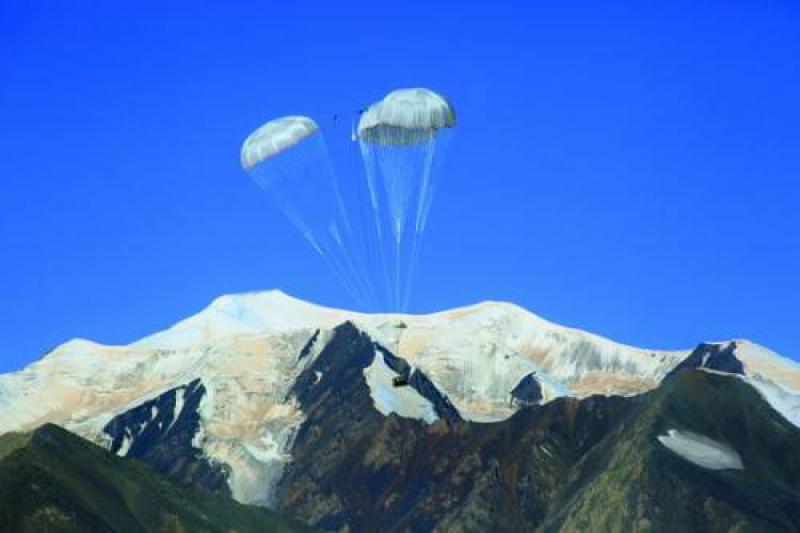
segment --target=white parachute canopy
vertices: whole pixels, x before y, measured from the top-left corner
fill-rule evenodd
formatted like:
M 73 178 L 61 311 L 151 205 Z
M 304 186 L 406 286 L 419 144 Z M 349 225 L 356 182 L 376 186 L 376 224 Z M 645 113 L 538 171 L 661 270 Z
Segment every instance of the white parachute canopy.
M 303 116 L 289 116 L 269 121 L 250 134 L 246 139 L 241 149 L 241 160 L 243 168 L 249 170 L 265 160 L 278 154 L 289 148 L 294 146 L 304 139 L 319 131 L 319 127 L 313 119 Z
M 444 97 L 426 88 L 396 89 L 378 102 L 368 107 L 360 117 L 357 134 L 366 171 L 371 206 L 375 225 L 372 260 L 382 264 L 382 271 L 377 275 L 384 278 L 385 299 L 392 310 L 401 311 L 407 308 L 414 271 L 436 184 L 438 171 L 449 136 L 456 123 L 455 110 Z
M 250 134 L 243 143 L 241 150 L 241 163 L 246 172 L 272 199 L 313 248 L 320 254 L 354 299 L 363 306 L 373 306 L 375 298 L 363 273 L 363 265 L 354 247 L 353 236 L 322 132 L 314 120 L 304 116 L 288 116 L 269 121 Z

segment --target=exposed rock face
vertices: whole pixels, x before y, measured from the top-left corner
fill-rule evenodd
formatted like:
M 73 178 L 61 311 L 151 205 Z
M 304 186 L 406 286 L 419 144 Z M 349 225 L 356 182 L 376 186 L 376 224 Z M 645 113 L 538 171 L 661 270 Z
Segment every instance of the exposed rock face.
M 318 341 L 320 335 L 320 331 L 321 330 L 317 329 L 301 351 L 298 357 L 300 359 L 307 357 L 312 351 L 316 342 Z
M 521 405 L 530 406 L 538 404 L 543 398 L 541 387 L 535 378 L 535 373 L 531 373 L 524 377 L 511 392 L 512 399 Z
M 198 409 L 206 391 L 200 380 L 196 379 L 186 385 L 169 390 L 155 398 L 114 417 L 103 429 L 111 439 L 110 451 L 121 456 L 139 459 L 152 466 L 155 470 L 166 474 L 177 480 L 230 496 L 230 490 L 227 483 L 227 469 L 225 465 L 213 462 L 204 457 L 200 448 L 195 445 L 195 439 L 201 430 Z
M 685 359 L 674 368 L 668 375 L 673 375 L 687 368 L 703 369 L 741 375 L 745 375 L 744 365 L 736 356 L 737 342 L 731 342 L 724 344 L 712 344 L 702 343 Z
M 743 371 L 734 345 L 701 345 L 682 361 L 658 389 L 635 397 L 595 396 L 583 399 L 559 398 L 541 405 L 542 393 L 534 372 L 524 376 L 509 394 L 519 410 L 506 421 L 479 424 L 465 420 L 447 396 L 425 373 L 380 344 L 348 321 L 334 329 L 288 389 L 285 401 L 298 405 L 303 420 L 284 452 L 289 459 L 274 490 L 274 506 L 321 529 L 335 531 L 415 531 L 626 530 L 645 527 L 722 531 L 734 527 L 766 529 L 800 528 L 800 460 L 793 458 L 800 447 L 800 431 L 782 418 L 746 382 L 719 374 Z M 205 391 L 202 381 L 194 379 L 115 417 L 106 427 L 114 453 L 140 458 L 178 480 L 226 493 L 226 467 L 205 458 L 194 444 L 201 429 L 198 413 Z M 399 400 L 377 396 L 364 371 L 379 357 L 402 382 L 401 387 L 431 404 L 436 422 L 397 412 L 380 413 L 377 403 Z M 737 458 L 735 470 L 723 462 L 708 468 L 708 445 Z M 297 359 L 307 359 L 320 334 L 316 331 L 300 350 Z M 691 440 L 670 447 L 664 435 L 691 436 Z M 693 441 L 707 448 L 692 452 Z
M 450 423 L 462 421 L 462 417 L 456 408 L 449 399 L 431 380 L 424 372 L 417 368 L 413 368 L 406 360 L 395 355 L 390 351 L 379 344 L 375 342 L 375 349 L 381 353 L 387 365 L 399 375 L 413 389 L 432 404 L 438 417 L 443 419 Z
M 800 526 L 800 431 L 774 412 L 752 387 L 734 378 L 688 369 L 650 393 L 636 397 L 591 397 L 583 400 L 563 398 L 544 405 L 522 409 L 506 421 L 487 424 L 440 420 L 432 425 L 395 415 L 383 416 L 375 410 L 360 370 L 369 363 L 374 349 L 368 338 L 350 326 L 339 328 L 333 341 L 309 370 L 337 378 L 315 382 L 310 373 L 294 390 L 307 417 L 291 451 L 293 459 L 277 489 L 281 508 L 324 530 L 376 531 L 533 531 L 619 531 L 650 527 L 667 531 L 686 530 L 727 531 L 731 528 L 791 530 Z M 675 427 L 734 449 L 743 462 L 741 469 L 705 469 L 665 447 L 657 437 Z

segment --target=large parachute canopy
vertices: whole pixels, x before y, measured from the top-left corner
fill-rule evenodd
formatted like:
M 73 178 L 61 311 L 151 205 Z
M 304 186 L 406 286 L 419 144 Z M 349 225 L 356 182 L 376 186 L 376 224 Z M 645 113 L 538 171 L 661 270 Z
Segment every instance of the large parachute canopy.
M 434 137 L 438 130 L 455 127 L 455 113 L 451 105 L 441 96 L 430 90 L 422 88 L 393 90 L 382 100 L 368 107 L 360 118 L 358 128 L 358 137 L 363 141 L 372 143 L 408 145 Z
M 455 111 L 446 98 L 424 87 L 393 90 L 381 100 L 368 107 L 360 117 L 357 134 L 366 171 L 367 183 L 374 221 L 373 252 L 372 260 L 382 264 L 386 300 L 394 311 L 404 310 L 407 306 L 415 267 L 435 188 L 438 171 L 450 132 L 456 123 Z
M 359 256 L 335 174 L 321 130 L 314 120 L 305 116 L 288 116 L 269 121 L 251 133 L 241 147 L 241 163 L 246 172 L 272 199 L 313 248 L 320 254 L 354 299 L 363 306 L 374 306 L 374 299 Z

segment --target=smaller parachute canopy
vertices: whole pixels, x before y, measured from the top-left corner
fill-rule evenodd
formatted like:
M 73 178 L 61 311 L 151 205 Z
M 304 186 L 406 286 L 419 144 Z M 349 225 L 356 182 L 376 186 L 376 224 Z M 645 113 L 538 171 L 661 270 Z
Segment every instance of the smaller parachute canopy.
M 244 169 L 247 170 L 297 144 L 319 130 L 317 123 L 311 118 L 303 116 L 287 116 L 269 121 L 250 134 L 243 143 L 241 150 L 241 163 Z
M 411 88 L 392 91 L 382 100 L 368 107 L 361 116 L 357 132 L 359 138 L 368 142 L 375 142 L 385 144 L 410 144 L 429 139 L 440 129 L 455 127 L 455 112 L 451 105 L 440 95 L 428 89 L 422 88 Z

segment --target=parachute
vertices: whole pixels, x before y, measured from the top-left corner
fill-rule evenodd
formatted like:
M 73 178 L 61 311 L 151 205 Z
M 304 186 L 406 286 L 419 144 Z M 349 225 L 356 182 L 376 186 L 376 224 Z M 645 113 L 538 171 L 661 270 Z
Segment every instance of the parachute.
M 248 136 L 241 147 L 241 165 L 259 187 L 267 193 L 315 251 L 319 253 L 356 302 L 362 307 L 382 311 L 404 311 L 407 307 L 418 254 L 436 186 L 436 179 L 444 150 L 455 123 L 455 111 L 443 97 L 425 88 L 396 90 L 361 112 L 358 122 L 350 132 L 339 131 L 342 142 L 358 141 L 367 180 L 353 179 L 339 184 L 320 126 L 307 116 L 289 116 L 269 121 Z M 332 128 L 342 130 L 347 127 L 334 116 Z
M 385 299 L 393 310 L 401 311 L 407 308 L 416 264 L 422 239 L 436 186 L 438 172 L 451 132 L 456 123 L 455 111 L 445 98 L 430 90 L 421 88 L 395 90 L 363 112 L 358 123 L 357 135 L 364 164 L 375 229 L 370 249 L 374 250 L 371 259 L 382 264 Z
M 306 116 L 288 116 L 269 121 L 246 137 L 241 149 L 241 165 L 258 186 L 270 196 L 279 208 L 309 243 L 323 258 L 354 300 L 363 306 L 374 305 L 375 298 L 363 272 L 363 265 L 357 253 L 352 231 L 323 135 L 316 122 Z

